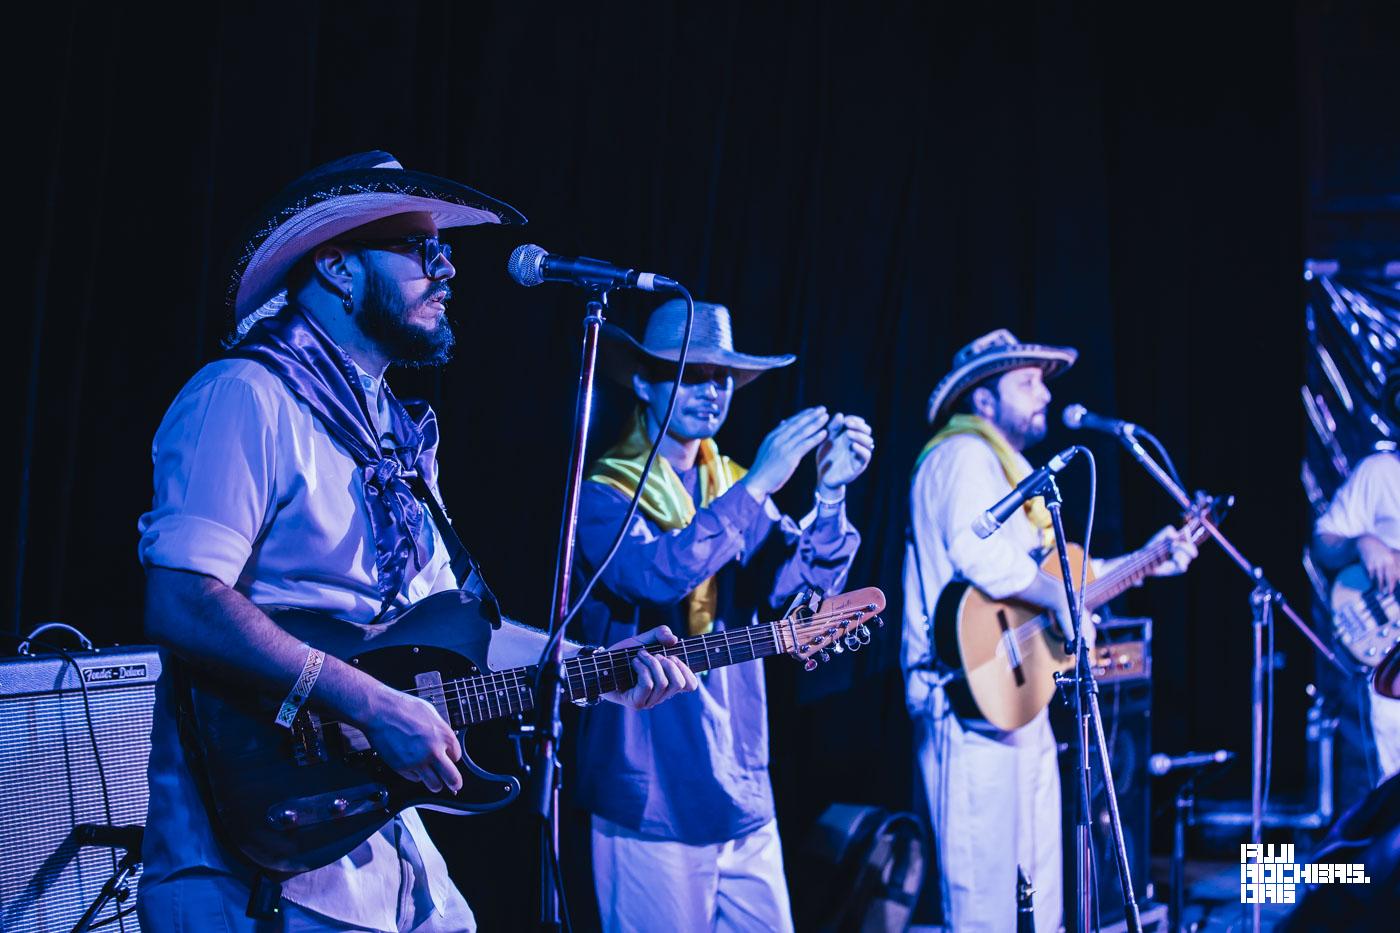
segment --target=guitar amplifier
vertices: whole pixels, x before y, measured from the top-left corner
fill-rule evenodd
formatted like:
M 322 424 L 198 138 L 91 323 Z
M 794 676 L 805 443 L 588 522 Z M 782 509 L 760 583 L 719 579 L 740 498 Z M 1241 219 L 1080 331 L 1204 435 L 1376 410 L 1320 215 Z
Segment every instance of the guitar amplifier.
M 122 851 L 82 843 L 79 824 L 143 826 L 147 807 L 147 764 L 155 689 L 163 658 L 153 646 L 71 652 L 73 662 L 54 654 L 0 659 L 0 929 L 9 933 L 69 933 L 113 874 Z M 94 922 L 114 919 L 118 910 L 131 912 L 105 929 L 136 931 L 135 880 L 124 903 L 109 902 Z M 104 776 L 110 813 L 104 800 Z

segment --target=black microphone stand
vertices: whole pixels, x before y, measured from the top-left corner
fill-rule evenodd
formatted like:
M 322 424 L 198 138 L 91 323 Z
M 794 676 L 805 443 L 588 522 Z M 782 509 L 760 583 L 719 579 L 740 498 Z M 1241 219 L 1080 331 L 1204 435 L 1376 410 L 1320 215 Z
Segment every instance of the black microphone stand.
M 80 845 L 101 846 L 124 849 L 122 857 L 116 864 L 113 873 L 104 884 L 97 897 L 88 907 L 73 928 L 72 933 L 86 933 L 93 925 L 96 918 L 110 901 L 115 901 L 117 913 L 114 917 L 103 921 L 103 925 L 123 916 L 123 906 L 130 893 L 130 883 L 138 867 L 142 864 L 141 847 L 144 827 L 136 826 L 117 827 L 97 824 L 81 824 L 77 827 L 76 836 Z
M 607 289 L 592 290 L 587 300 L 576 411 L 552 597 L 551 641 L 549 655 L 542 663 L 536 695 L 536 716 L 532 797 L 532 807 L 541 820 L 541 889 L 540 926 L 549 931 L 561 927 L 561 908 L 558 801 L 561 783 L 558 751 L 562 728 L 560 717 L 564 638 L 561 629 L 568 615 L 570 583 L 574 565 L 580 491 L 591 416 L 599 335 L 607 303 Z
M 1092 816 L 1089 734 L 1092 725 L 1098 749 L 1123 900 L 1128 933 L 1142 933 L 1139 908 L 1135 898 L 1110 762 L 1098 704 L 1098 689 L 1084 636 L 1079 601 L 1075 592 L 1061 512 L 1062 498 L 1053 475 L 1048 475 L 1040 490 L 1051 516 L 1062 579 L 1069 607 L 1073 633 L 1070 649 L 1077 660 L 1074 675 L 1055 674 L 1056 683 L 1066 694 L 1072 688 L 1078 740 L 1076 774 L 1076 861 L 1077 929 L 1082 933 L 1089 933 L 1093 926 L 1094 904 L 1092 876 L 1091 820 Z
M 1263 654 L 1264 632 L 1272 628 L 1274 607 L 1280 609 L 1308 639 L 1318 652 L 1348 677 L 1352 674 L 1322 642 L 1265 576 L 1262 568 L 1252 563 L 1221 531 L 1209 515 L 1200 513 L 1197 517 L 1201 525 L 1254 584 L 1250 598 L 1253 634 L 1253 656 L 1251 702 L 1252 749 L 1251 762 L 1251 843 L 1260 844 L 1263 824 L 1264 716 L 1263 687 L 1265 670 Z M 1192 499 L 1137 441 L 1132 426 L 1126 425 L 1114 433 L 1131 455 L 1183 510 L 1191 511 Z M 1251 929 L 1260 930 L 1260 905 L 1256 903 L 1253 908 Z

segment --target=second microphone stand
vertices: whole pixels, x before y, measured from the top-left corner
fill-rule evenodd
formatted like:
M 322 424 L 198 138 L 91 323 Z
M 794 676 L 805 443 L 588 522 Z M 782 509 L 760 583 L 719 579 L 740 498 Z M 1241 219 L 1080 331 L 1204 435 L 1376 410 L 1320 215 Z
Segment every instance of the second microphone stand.
M 1272 632 L 1274 608 L 1281 610 L 1307 638 L 1320 654 L 1346 675 L 1352 674 L 1326 646 L 1266 578 L 1261 567 L 1253 564 L 1219 529 L 1210 515 L 1203 511 L 1196 515 L 1201 525 L 1254 584 L 1250 597 L 1253 641 L 1253 658 L 1251 684 L 1251 843 L 1258 844 L 1261 840 L 1265 804 L 1264 795 L 1265 739 L 1264 692 L 1265 670 L 1264 646 L 1265 632 Z M 1177 481 L 1161 467 L 1136 439 L 1133 426 L 1126 424 L 1114 433 L 1130 454 L 1184 510 L 1192 510 L 1192 500 Z M 1253 905 L 1251 929 L 1258 931 L 1261 923 L 1259 904 Z M 1266 663 L 1273 665 L 1273 657 Z
M 1056 674 L 1056 684 L 1067 693 L 1072 690 L 1077 729 L 1076 800 L 1076 860 L 1077 930 L 1088 933 L 1093 925 L 1094 908 L 1092 848 L 1092 804 L 1089 741 L 1091 726 L 1098 750 L 1122 894 L 1127 931 L 1141 933 L 1141 920 L 1132 882 L 1108 750 L 1098 703 L 1098 687 L 1093 672 L 1078 599 L 1075 590 L 1062 518 L 1062 498 L 1053 475 L 1048 475 L 1040 492 L 1051 515 L 1062 579 L 1069 607 L 1073 638 L 1070 647 L 1077 661 L 1073 675 Z

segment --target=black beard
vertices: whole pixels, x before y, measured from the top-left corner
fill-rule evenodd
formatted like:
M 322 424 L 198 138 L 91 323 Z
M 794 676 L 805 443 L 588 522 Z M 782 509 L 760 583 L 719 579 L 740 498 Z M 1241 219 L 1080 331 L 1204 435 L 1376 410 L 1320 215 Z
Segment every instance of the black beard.
M 393 364 L 412 368 L 440 366 L 450 360 L 455 343 L 455 336 L 445 316 L 431 332 L 410 324 L 406 320 L 409 305 L 403 299 L 397 286 L 371 269 L 367 281 L 367 287 L 357 319 L 361 331 L 375 342 Z M 424 303 L 437 295 L 450 296 L 450 289 L 444 282 L 423 296 Z

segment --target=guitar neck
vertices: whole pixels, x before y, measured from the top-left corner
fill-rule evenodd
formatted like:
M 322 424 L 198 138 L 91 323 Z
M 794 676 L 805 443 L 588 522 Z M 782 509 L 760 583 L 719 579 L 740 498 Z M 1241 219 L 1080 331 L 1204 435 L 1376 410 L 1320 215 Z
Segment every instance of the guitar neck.
M 1099 608 L 1130 588 L 1142 582 L 1153 570 L 1170 556 L 1172 548 L 1171 541 L 1165 539 L 1128 556 L 1108 573 L 1088 585 L 1085 594 L 1085 605 L 1091 611 Z
M 444 684 L 445 699 L 452 713 L 465 724 L 478 723 L 533 710 L 537 667 L 530 666 L 450 681 Z M 712 669 L 759 659 L 783 652 L 775 622 L 688 637 L 669 647 L 646 646 L 648 653 L 676 658 L 697 673 Z M 628 689 L 636 684 L 637 676 L 632 664 L 640 648 L 629 647 L 576 656 L 564 662 L 564 687 L 568 701 L 581 703 L 590 701 L 605 693 Z

